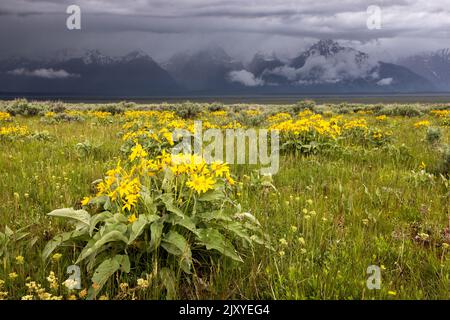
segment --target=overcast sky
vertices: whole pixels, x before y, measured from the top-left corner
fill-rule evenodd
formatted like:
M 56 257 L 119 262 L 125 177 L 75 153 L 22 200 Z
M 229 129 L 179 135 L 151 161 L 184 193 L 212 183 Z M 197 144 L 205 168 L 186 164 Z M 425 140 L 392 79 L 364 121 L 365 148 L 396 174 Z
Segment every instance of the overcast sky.
M 450 0 L 391 0 L 387 1 L 361 0 L 199 0 L 6 0 L 0 0 L 0 56 L 7 56 L 15 54 L 26 56 L 45 55 L 64 48 L 99 49 L 106 54 L 121 55 L 136 49 L 143 50 L 159 61 L 164 61 L 176 52 L 192 50 L 213 44 L 222 46 L 232 56 L 247 60 L 257 51 L 275 53 L 281 57 L 291 57 L 318 39 L 333 39 L 381 57 L 386 60 L 415 52 L 450 47 Z M 69 31 L 66 27 L 66 9 L 71 3 L 81 7 L 81 30 Z M 371 5 L 378 5 L 382 11 L 380 30 L 368 30 L 366 22 L 369 16 L 366 9 Z

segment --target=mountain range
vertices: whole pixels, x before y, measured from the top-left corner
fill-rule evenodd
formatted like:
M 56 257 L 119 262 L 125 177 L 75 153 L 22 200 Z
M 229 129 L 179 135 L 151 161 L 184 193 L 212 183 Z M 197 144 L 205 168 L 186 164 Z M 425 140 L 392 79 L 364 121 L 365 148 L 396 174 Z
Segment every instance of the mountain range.
M 450 50 L 442 50 L 438 52 L 413 56 L 399 60 L 395 64 L 375 60 L 370 55 L 352 48 L 343 46 L 333 40 L 320 40 L 309 48 L 290 60 L 283 60 L 272 54 L 257 53 L 250 63 L 246 64 L 231 57 L 220 47 L 214 46 L 192 53 L 184 53 L 176 54 L 167 61 L 159 64 L 143 51 L 135 51 L 121 57 L 110 57 L 96 50 L 75 54 L 64 52 L 50 59 L 29 59 L 17 57 L 0 61 L 0 95 L 32 96 L 36 95 L 63 96 L 105 96 L 138 97 L 176 95 L 267 94 L 342 93 L 404 93 L 450 91 Z

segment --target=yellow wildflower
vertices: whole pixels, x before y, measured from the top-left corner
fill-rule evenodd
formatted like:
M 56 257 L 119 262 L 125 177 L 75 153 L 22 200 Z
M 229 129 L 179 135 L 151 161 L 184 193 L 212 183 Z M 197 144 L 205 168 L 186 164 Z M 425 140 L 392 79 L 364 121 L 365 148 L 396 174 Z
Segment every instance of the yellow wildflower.
M 128 222 L 132 224 L 133 223 L 138 220 L 137 219 L 137 218 L 135 214 L 133 214 L 128 218 Z
M 192 176 L 191 176 L 190 180 L 185 184 L 190 188 L 194 190 L 199 194 L 204 193 L 214 188 L 215 181 L 214 179 L 210 177 L 200 176 L 196 174 Z

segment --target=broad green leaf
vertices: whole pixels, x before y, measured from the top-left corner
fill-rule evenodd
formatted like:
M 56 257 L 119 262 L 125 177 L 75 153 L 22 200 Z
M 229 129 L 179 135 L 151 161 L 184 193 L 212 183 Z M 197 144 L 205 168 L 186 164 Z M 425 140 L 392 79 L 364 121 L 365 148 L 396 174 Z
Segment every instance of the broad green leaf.
M 97 241 L 96 241 L 94 245 L 86 250 L 83 250 L 76 262 L 75 264 L 77 264 L 92 254 L 93 254 L 100 248 L 104 245 L 110 242 L 123 242 L 126 244 L 128 243 L 128 239 L 121 232 L 117 231 L 112 231 L 105 234 Z
M 8 226 L 5 226 L 5 234 L 7 238 L 8 236 L 8 238 L 12 236 L 14 233 Z
M 223 223 L 222 225 L 226 230 L 230 231 L 236 235 L 240 238 L 245 240 L 248 242 L 252 242 L 252 241 L 249 236 L 246 229 L 241 223 L 237 222 L 233 222 L 231 223 Z
M 167 222 L 172 224 L 175 225 L 179 225 L 196 234 L 197 230 L 196 229 L 196 225 L 193 220 L 189 217 L 187 216 L 181 217 L 174 214 L 169 214 L 167 221 Z
M 98 223 L 104 221 L 113 217 L 113 214 L 109 212 L 103 212 L 96 215 L 91 218 L 89 232 L 90 236 L 92 236 L 95 228 Z
M 160 219 L 152 223 L 150 227 L 151 234 L 151 238 L 149 246 L 150 250 L 152 251 L 159 247 L 161 241 L 162 233 L 164 225 L 164 219 L 160 218 Z
M 184 213 L 173 203 L 174 199 L 174 195 L 170 193 L 168 194 L 164 194 L 160 196 L 160 198 L 168 211 L 173 213 L 181 217 L 185 216 L 184 215 Z
M 117 255 L 112 258 L 107 259 L 100 264 L 95 271 L 91 281 L 95 284 L 95 290 L 91 287 L 89 294 L 89 299 L 94 299 L 101 290 L 110 277 L 120 269 L 129 271 L 129 260 L 128 256 Z
M 60 234 L 56 236 L 46 244 L 42 253 L 42 257 L 44 260 L 48 258 L 51 253 L 59 246 L 65 242 L 70 240 L 70 239 L 79 237 L 84 235 L 87 232 L 84 230 L 77 230 L 73 231 Z
M 222 190 L 214 189 L 215 190 L 211 190 L 205 193 L 198 198 L 198 200 L 204 202 L 208 202 L 213 201 L 220 200 L 224 199 L 225 196 Z
M 117 222 L 115 218 L 112 218 L 111 222 L 109 218 L 101 228 L 100 228 L 98 233 L 102 236 L 112 231 L 117 231 L 123 234 L 126 234 L 128 229 L 127 226 L 129 225 L 122 222 Z
M 141 195 L 142 201 L 147 210 L 150 214 L 156 214 L 157 212 L 157 206 L 152 196 L 147 192 L 141 192 Z
M 243 220 L 245 219 L 249 221 L 254 224 L 259 226 L 260 224 L 258 220 L 251 214 L 247 212 L 243 212 L 245 213 L 239 213 L 235 215 L 235 217 L 241 220 Z
M 168 195 L 171 191 L 173 186 L 174 181 L 174 177 L 175 177 L 172 170 L 168 169 L 170 170 L 165 170 L 165 174 L 162 183 L 161 187 Z
M 116 255 L 114 259 L 118 262 L 120 266 L 120 270 L 126 273 L 129 273 L 131 269 L 131 267 L 130 260 L 128 255 Z
M 228 257 L 236 261 L 243 262 L 241 258 L 237 253 L 234 248 L 232 244 L 227 241 L 223 235 L 216 229 L 209 228 L 207 229 L 198 229 L 198 232 L 200 243 L 201 244 L 206 246 L 207 250 L 216 250 Z
M 190 273 L 192 262 L 192 255 L 189 243 L 187 241 L 183 236 L 178 233 L 174 231 L 171 231 L 165 235 L 162 240 L 161 245 L 166 251 L 173 255 L 179 256 L 181 257 L 180 264 L 181 268 L 187 273 Z
M 162 268 L 160 271 L 159 275 L 164 287 L 165 288 L 167 293 L 166 298 L 168 300 L 172 300 L 176 298 L 176 294 L 175 277 L 173 271 L 167 268 Z
M 130 237 L 128 243 L 129 244 L 130 244 L 138 238 L 141 234 L 147 225 L 155 221 L 159 218 L 159 216 L 153 215 L 140 215 L 137 220 L 131 226 L 131 230 Z
M 225 214 L 224 213 L 222 210 L 216 210 L 214 211 L 197 213 L 196 216 L 196 217 L 201 219 L 206 222 L 208 222 L 212 220 L 225 221 L 232 221 L 232 218 Z
M 91 217 L 90 215 L 87 211 L 83 210 L 75 210 L 72 208 L 66 208 L 62 209 L 58 209 L 53 211 L 48 214 L 49 216 L 60 217 L 68 218 L 76 220 L 81 222 L 89 226 Z

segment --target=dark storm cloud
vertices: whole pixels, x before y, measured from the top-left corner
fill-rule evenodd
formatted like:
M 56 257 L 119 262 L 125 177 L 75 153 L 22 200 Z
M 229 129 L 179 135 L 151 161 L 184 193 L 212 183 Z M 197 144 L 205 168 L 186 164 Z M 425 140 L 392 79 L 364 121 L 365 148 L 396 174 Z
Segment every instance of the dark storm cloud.
M 178 51 L 193 49 L 211 43 L 220 45 L 233 54 L 247 58 L 256 51 L 275 51 L 281 54 L 293 54 L 304 46 L 320 38 L 331 38 L 363 48 L 367 51 L 386 50 L 395 56 L 398 52 L 431 49 L 449 45 L 450 15 L 450 0 L 396 0 L 392 1 L 374 0 L 331 0 L 327 1 L 307 0 L 149 0 L 45 0 L 1 0 L 0 7 L 0 39 L 2 45 L 2 54 L 20 53 L 25 55 L 43 53 L 66 47 L 97 48 L 119 54 L 138 48 L 144 49 L 157 58 L 162 59 Z M 82 30 L 70 32 L 65 28 L 66 8 L 72 4 L 80 5 L 82 12 Z M 379 5 L 382 10 L 382 30 L 369 30 L 366 25 L 368 15 L 366 11 L 369 5 Z M 418 46 L 418 41 L 424 44 Z

